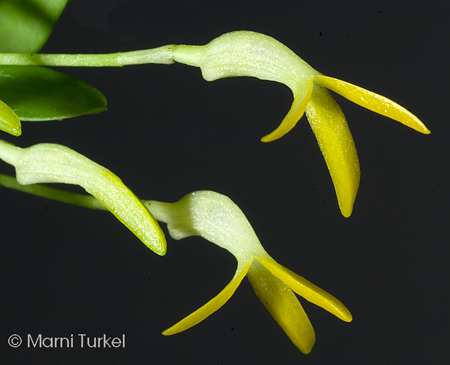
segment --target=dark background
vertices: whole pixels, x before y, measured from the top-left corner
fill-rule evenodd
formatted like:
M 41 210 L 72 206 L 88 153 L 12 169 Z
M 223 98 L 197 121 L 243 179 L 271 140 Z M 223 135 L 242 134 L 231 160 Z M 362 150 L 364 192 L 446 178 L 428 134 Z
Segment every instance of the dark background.
M 335 96 L 349 122 L 361 163 L 361 182 L 352 217 L 345 219 L 340 214 L 330 176 L 305 117 L 284 138 L 264 145 L 259 139 L 276 128 L 292 104 L 292 93 L 285 85 L 249 78 L 229 78 L 209 83 L 202 79 L 199 69 L 181 65 L 147 65 L 97 69 L 59 69 L 92 84 L 108 97 L 107 112 L 58 122 L 24 123 L 22 137 L 1 136 L 23 148 L 42 141 L 67 145 L 116 173 L 140 198 L 174 202 L 191 191 L 206 189 L 226 194 L 244 211 L 267 251 L 279 262 L 339 298 L 353 314 L 354 322 L 346 323 L 300 298 L 316 332 L 317 342 L 310 355 L 304 356 L 290 341 L 258 300 L 246 279 L 228 303 L 208 319 L 186 332 L 170 337 L 161 336 L 161 332 L 208 301 L 227 285 L 237 267 L 233 256 L 199 237 L 175 241 L 168 236 L 168 253 L 162 258 L 151 252 L 109 213 L 87 210 L 0 188 L 2 245 L 1 264 L 1 358 L 5 364 L 278 364 L 445 364 L 449 357 L 449 190 L 448 41 L 450 33 L 447 2 L 354 1 L 176 1 L 74 0 L 68 5 L 42 53 L 105 53 L 150 48 L 170 44 L 204 44 L 223 33 L 236 30 L 254 30 L 277 38 L 322 73 L 351 82 L 395 100 L 416 114 L 431 129 L 431 135 L 426 136 Z M 7 339 L 14 332 L 20 335 L 67 336 L 85 333 L 89 336 L 126 336 L 126 349 L 50 349 L 8 348 Z M 1 172 L 13 174 L 13 168 L 2 163 Z

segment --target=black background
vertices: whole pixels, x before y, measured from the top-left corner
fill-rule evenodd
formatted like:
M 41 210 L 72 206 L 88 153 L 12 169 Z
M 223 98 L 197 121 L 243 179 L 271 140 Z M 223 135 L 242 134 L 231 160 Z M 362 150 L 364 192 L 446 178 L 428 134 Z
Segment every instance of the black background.
M 292 104 L 292 93 L 285 85 L 249 78 L 229 78 L 207 83 L 198 69 L 179 64 L 130 66 L 122 68 L 63 68 L 59 70 L 83 79 L 103 92 L 108 99 L 107 112 L 58 122 L 24 123 L 22 137 L 1 136 L 23 148 L 42 141 L 67 145 L 116 173 L 140 198 L 174 202 L 193 190 L 213 190 L 228 196 L 244 211 L 267 251 L 279 262 L 339 298 L 353 314 L 353 323 L 346 323 L 300 298 L 316 332 L 317 342 L 310 355 L 303 355 L 290 341 L 258 300 L 246 279 L 228 303 L 208 319 L 186 332 L 170 337 L 161 336 L 161 332 L 208 301 L 227 285 L 237 267 L 233 256 L 199 237 L 175 241 L 168 236 L 168 253 L 162 258 L 151 252 L 109 213 L 86 210 L 8 190 L 0 189 L 2 246 L 1 263 L 1 357 L 7 364 L 254 364 L 294 363 L 305 364 L 445 364 L 449 356 L 449 192 L 448 51 L 449 26 L 447 2 L 354 1 L 103 1 L 74 0 L 68 5 L 42 53 L 105 53 L 151 48 L 168 44 L 204 44 L 223 33 L 236 30 L 251 30 L 266 33 L 285 44 L 320 72 L 355 84 L 391 98 L 416 114 L 431 129 L 431 136 L 421 134 L 336 96 L 349 122 L 361 163 L 361 184 L 352 216 L 347 220 L 340 215 L 332 183 L 315 138 L 304 117 L 286 137 L 264 145 L 259 139 L 276 128 Z M 89 336 L 127 336 L 125 349 L 52 349 L 8 348 L 7 339 L 14 332 L 20 335 L 67 336 L 85 333 Z M 2 163 L 1 171 L 13 175 L 13 168 Z

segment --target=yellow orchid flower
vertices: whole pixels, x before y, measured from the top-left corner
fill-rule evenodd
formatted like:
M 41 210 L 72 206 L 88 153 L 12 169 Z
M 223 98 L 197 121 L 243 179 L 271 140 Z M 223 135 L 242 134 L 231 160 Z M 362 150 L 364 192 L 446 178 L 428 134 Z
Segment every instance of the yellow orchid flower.
M 351 314 L 341 302 L 323 290 L 279 264 L 266 252 L 260 243 L 253 229 L 242 211 L 226 196 L 210 191 L 199 191 L 187 195 L 179 201 L 174 203 L 164 203 L 153 201 L 145 201 L 146 206 L 159 221 L 166 222 L 169 232 L 174 239 L 181 239 L 185 237 L 196 235 L 204 238 L 227 250 L 235 256 L 238 262 L 236 273 L 230 283 L 215 297 L 199 309 L 162 333 L 166 335 L 172 335 L 183 331 L 197 324 L 219 309 L 233 294 L 245 276 L 247 276 L 257 295 L 273 317 L 278 323 L 296 346 L 305 354 L 310 352 L 315 342 L 315 333 L 309 320 L 294 292 L 309 301 L 323 308 L 346 322 L 350 322 L 352 318 Z
M 261 139 L 265 142 L 273 141 L 281 137 L 292 129 L 305 112 L 322 152 L 334 184 L 341 213 L 347 218 L 351 215 L 360 180 L 360 168 L 355 145 L 344 115 L 327 88 L 366 108 L 400 122 L 424 134 L 430 133 L 426 126 L 414 115 L 396 103 L 382 96 L 349 83 L 319 73 L 287 47 L 273 38 L 263 34 L 247 31 L 237 31 L 222 35 L 204 46 L 175 45 L 172 50 L 174 61 L 200 67 L 203 77 L 209 82 L 223 77 L 252 76 L 260 79 L 280 82 L 286 85 L 292 90 L 294 98 L 291 108 L 277 129 Z
M 166 335 L 172 335 L 183 331 L 197 324 L 219 309 L 233 294 L 246 274 L 257 295 L 268 310 L 296 346 L 305 354 L 310 353 L 315 341 L 315 335 L 313 327 L 294 293 L 323 308 L 346 322 L 350 322 L 352 318 L 351 314 L 341 302 L 323 290 L 279 264 L 264 250 L 250 224 L 241 210 L 226 196 L 210 191 L 199 191 L 189 194 L 176 203 L 164 203 L 147 200 L 141 200 L 156 219 L 168 224 L 169 233 L 175 239 L 196 235 L 200 236 L 231 252 L 237 258 L 238 264 L 236 272 L 230 283 L 215 297 L 195 312 L 162 333 Z M 36 184 L 24 186 L 20 184 L 12 177 L 0 174 L 0 185 L 9 188 L 55 200 L 97 210 L 108 210 L 95 197 L 78 194 Z M 0 157 L 4 158 L 3 148 L 0 142 Z
M 226 77 L 247 76 L 283 83 L 292 90 L 294 98 L 291 108 L 277 129 L 261 139 L 265 142 L 274 141 L 290 131 L 305 113 L 322 152 L 334 185 L 341 213 L 347 218 L 351 215 L 360 180 L 360 167 L 354 142 L 346 120 L 340 108 L 327 88 L 368 109 L 398 121 L 424 134 L 430 133 L 426 126 L 414 115 L 396 103 L 382 96 L 344 81 L 323 75 L 314 69 L 287 47 L 273 38 L 263 34 L 249 31 L 235 31 L 223 35 L 202 46 L 180 45 L 173 44 L 146 50 L 93 55 L 73 54 L 0 53 L 0 64 L 5 65 L 78 66 L 93 67 L 151 63 L 169 64 L 177 62 L 193 66 L 200 67 L 203 76 L 208 82 Z M 0 129 L 2 128 L 0 114 Z
M 62 183 L 79 185 L 96 198 L 110 211 L 148 247 L 159 255 L 164 255 L 166 251 L 166 243 L 164 234 L 155 219 L 142 203 L 129 188 L 124 185 L 120 178 L 109 170 L 67 147 L 55 144 L 39 144 L 26 148 L 20 148 L 0 139 L 0 158 L 15 167 L 18 184 L 24 185 L 40 183 Z

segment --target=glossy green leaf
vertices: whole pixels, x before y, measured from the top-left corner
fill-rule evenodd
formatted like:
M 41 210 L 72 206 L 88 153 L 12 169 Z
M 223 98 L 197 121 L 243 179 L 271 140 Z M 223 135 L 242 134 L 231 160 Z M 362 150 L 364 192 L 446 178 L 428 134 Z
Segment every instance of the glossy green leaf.
M 107 101 L 103 94 L 95 88 L 80 80 L 65 74 L 47 68 L 34 66 L 27 67 L 21 66 L 0 66 L 0 99 L 10 106 L 22 121 L 42 121 L 68 118 L 88 114 L 95 114 L 106 110 Z
M 49 37 L 59 17 L 67 4 L 68 0 L 0 0 L 0 52 L 16 52 L 20 53 L 35 52 L 41 49 Z

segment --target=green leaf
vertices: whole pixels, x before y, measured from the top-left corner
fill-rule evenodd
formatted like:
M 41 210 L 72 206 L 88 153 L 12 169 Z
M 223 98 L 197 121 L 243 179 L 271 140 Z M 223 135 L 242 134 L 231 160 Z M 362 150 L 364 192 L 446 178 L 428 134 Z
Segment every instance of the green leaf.
M 21 125 L 20 121 L 18 117 L 10 107 L 1 100 L 0 101 L 0 130 L 4 131 L 11 134 L 15 136 L 21 136 Z
M 36 52 L 41 49 L 49 37 L 57 21 L 69 0 L 0 0 L 0 52 L 7 53 L 13 52 L 18 53 L 23 53 Z
M 100 91 L 80 80 L 65 74 L 47 68 L 35 66 L 0 66 L 0 99 L 9 105 L 22 121 L 43 121 L 68 118 L 88 114 L 95 114 L 106 110 L 107 99 Z

